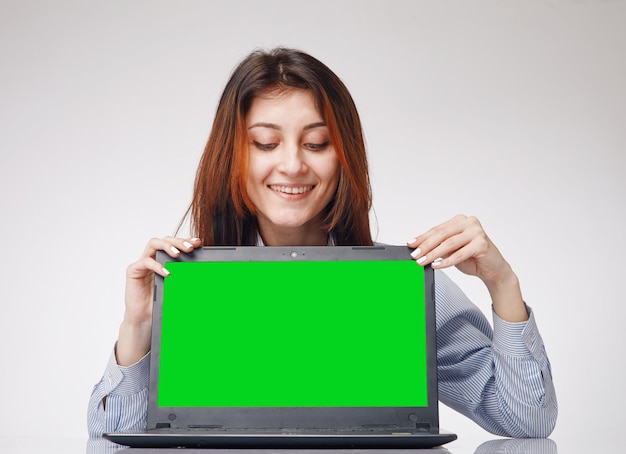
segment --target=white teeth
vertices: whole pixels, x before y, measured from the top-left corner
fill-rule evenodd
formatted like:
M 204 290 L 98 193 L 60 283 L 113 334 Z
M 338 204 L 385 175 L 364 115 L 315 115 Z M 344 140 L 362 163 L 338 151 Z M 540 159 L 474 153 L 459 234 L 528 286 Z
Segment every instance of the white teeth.
M 302 194 L 311 190 L 312 190 L 313 186 L 311 185 L 295 187 L 291 187 L 274 185 L 269 185 L 270 189 L 274 191 L 290 194 Z

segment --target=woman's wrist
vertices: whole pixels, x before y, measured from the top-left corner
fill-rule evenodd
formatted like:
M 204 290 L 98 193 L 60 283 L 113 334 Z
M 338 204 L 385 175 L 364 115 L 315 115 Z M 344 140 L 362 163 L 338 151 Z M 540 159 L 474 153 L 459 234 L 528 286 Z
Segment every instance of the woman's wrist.
M 528 320 L 528 313 L 524 302 L 522 296 L 518 278 L 509 267 L 509 271 L 503 274 L 496 279 L 485 283 L 491 296 L 494 312 L 503 320 L 510 322 L 523 322 Z
M 116 350 L 116 359 L 119 366 L 130 366 L 136 363 L 147 354 L 150 349 L 151 333 L 151 323 L 134 323 L 124 320 L 120 326 L 118 340 Z

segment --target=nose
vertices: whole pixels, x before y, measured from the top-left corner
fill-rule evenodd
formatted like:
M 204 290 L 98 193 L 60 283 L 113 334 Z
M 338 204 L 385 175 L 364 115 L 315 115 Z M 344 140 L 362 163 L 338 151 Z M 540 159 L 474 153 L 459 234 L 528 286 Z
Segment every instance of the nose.
M 308 168 L 305 161 L 305 157 L 302 149 L 296 144 L 291 144 L 289 145 L 284 145 L 281 149 L 279 156 L 280 161 L 277 167 L 279 171 L 289 176 L 296 176 L 306 172 Z

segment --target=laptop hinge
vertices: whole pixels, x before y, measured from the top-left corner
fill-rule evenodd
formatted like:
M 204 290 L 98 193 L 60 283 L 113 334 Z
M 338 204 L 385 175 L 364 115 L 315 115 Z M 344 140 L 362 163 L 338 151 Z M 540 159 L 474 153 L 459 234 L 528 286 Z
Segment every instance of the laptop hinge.
M 391 430 L 398 429 L 399 426 L 396 424 L 366 424 L 361 426 L 362 428 L 372 430 Z
M 208 424 L 189 424 L 191 425 L 187 425 L 187 428 L 192 429 L 222 429 L 223 427 L 222 425 L 218 425 L 212 424 L 214 425 Z

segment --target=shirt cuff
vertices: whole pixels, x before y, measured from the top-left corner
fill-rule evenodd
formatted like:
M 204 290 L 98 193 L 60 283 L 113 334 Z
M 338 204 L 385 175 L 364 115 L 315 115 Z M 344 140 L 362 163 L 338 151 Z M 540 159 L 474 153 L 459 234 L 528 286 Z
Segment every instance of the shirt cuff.
M 114 348 L 105 371 L 103 379 L 105 392 L 106 395 L 112 394 L 122 396 L 135 394 L 148 387 L 150 364 L 150 351 L 136 363 L 130 366 L 121 366 L 117 364 Z
M 531 308 L 527 306 L 529 320 L 522 322 L 508 322 L 502 319 L 493 311 L 493 323 L 494 327 L 493 348 L 503 354 L 510 356 L 515 356 L 519 357 L 532 355 L 536 358 L 542 357 L 542 350 L 543 342 L 538 330 L 533 312 Z

